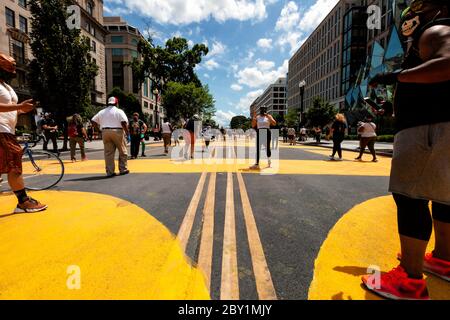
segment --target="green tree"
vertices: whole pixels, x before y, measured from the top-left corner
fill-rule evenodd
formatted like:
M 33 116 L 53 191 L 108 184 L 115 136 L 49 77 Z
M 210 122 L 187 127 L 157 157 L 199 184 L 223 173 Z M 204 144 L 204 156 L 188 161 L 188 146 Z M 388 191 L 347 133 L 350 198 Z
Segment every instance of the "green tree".
M 299 110 L 295 108 L 291 108 L 287 110 L 289 111 L 285 117 L 285 124 L 290 127 L 297 127 L 299 124 L 299 114 L 298 116 Z
M 129 118 L 131 118 L 133 114 L 133 113 L 138 112 L 141 118 L 144 116 L 141 105 L 139 101 L 134 94 L 125 92 L 119 88 L 115 86 L 108 95 L 108 98 L 113 96 L 116 97 L 119 101 L 119 106 L 126 114 Z
M 67 128 L 66 117 L 76 113 L 82 113 L 91 106 L 90 95 L 93 80 L 97 74 L 98 68 L 92 61 L 89 53 L 91 49 L 89 40 L 81 35 L 81 31 L 76 29 L 69 30 L 65 21 L 68 17 L 67 6 L 73 4 L 71 0 L 30 0 L 28 4 L 32 15 L 31 24 L 31 47 L 34 58 L 30 63 L 29 83 L 35 99 L 39 101 L 42 107 L 47 111 L 54 113 L 56 120 Z M 67 149 L 67 130 L 65 130 L 65 143 L 63 149 Z
M 203 119 L 211 119 L 215 112 L 215 108 L 214 106 L 215 102 L 212 96 L 209 92 L 209 88 L 207 86 L 199 87 L 194 83 L 185 84 L 176 82 L 169 82 L 166 89 L 163 93 L 162 99 L 163 99 L 166 112 L 169 119 L 178 120 L 181 118 L 189 118 L 196 114 L 202 115 Z
M 230 128 L 233 129 L 243 129 L 244 131 L 248 129 L 251 125 L 251 123 L 249 126 L 249 122 L 252 120 L 242 115 L 238 115 L 238 116 L 233 117 L 230 122 Z
M 175 37 L 166 41 L 165 47 L 155 46 L 151 38 L 146 41 L 141 40 L 138 45 L 138 51 L 141 55 L 141 59 L 135 59 L 129 64 L 132 68 L 134 76 L 142 83 L 149 77 L 154 83 L 154 87 L 163 92 L 169 82 L 177 82 L 186 85 L 192 83 L 199 87 L 203 86 L 195 73 L 195 67 L 202 61 L 202 57 L 208 54 L 208 48 L 203 44 L 196 44 L 190 49 L 186 39 L 179 37 Z
M 319 97 L 315 97 L 313 101 L 313 106 L 307 110 L 306 116 L 311 126 L 318 126 L 322 127 L 330 123 L 335 117 L 337 113 L 336 108 L 329 103 L 325 101 Z

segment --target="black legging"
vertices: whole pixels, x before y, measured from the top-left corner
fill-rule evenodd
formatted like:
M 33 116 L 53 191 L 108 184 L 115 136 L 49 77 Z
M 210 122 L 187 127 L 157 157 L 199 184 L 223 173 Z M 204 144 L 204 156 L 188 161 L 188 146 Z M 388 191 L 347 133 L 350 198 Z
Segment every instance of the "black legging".
M 431 201 L 410 198 L 406 196 L 394 193 L 393 196 L 397 205 L 398 215 L 398 228 L 399 234 L 405 236 L 424 241 L 429 241 L 432 233 L 432 220 L 429 208 L 429 202 Z M 445 223 L 450 223 L 450 206 L 439 203 L 432 202 L 432 215 L 434 220 Z
M 256 164 L 259 165 L 260 159 L 260 151 L 262 146 L 264 145 L 266 149 L 266 154 L 269 159 L 271 156 L 271 133 L 270 129 L 257 129 L 257 155 Z M 260 139 L 264 140 L 260 142 Z M 263 136 L 266 135 L 266 137 Z M 264 142 L 265 139 L 265 144 Z M 261 134 L 261 138 L 260 137 Z
M 131 135 L 130 138 L 130 152 L 132 157 L 137 158 L 139 154 L 139 151 L 141 139 L 141 135 Z
M 342 159 L 342 150 L 341 143 L 343 142 L 344 138 L 343 136 L 333 136 L 333 150 L 332 157 L 334 157 L 337 152 L 340 159 L 341 157 Z
M 358 158 L 360 159 L 363 155 L 367 146 L 373 156 L 373 160 L 377 158 L 375 148 L 375 143 L 377 139 L 376 137 L 366 137 L 368 138 L 362 137 L 360 141 L 360 153 Z

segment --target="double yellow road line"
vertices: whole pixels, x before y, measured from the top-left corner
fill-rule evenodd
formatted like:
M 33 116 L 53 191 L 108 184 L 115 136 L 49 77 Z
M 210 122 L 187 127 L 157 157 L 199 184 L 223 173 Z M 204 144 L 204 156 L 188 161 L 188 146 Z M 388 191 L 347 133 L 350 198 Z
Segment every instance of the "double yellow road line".
M 233 173 L 228 171 L 227 176 L 226 199 L 223 243 L 220 300 L 240 300 L 239 288 L 238 261 L 237 257 L 238 247 L 236 235 L 236 220 Z M 258 296 L 260 300 L 276 300 L 277 298 L 256 223 L 242 174 L 236 172 L 243 212 L 251 258 Z M 215 204 L 216 184 L 216 172 L 210 174 L 206 197 L 203 209 L 203 222 L 198 260 L 198 266 L 204 272 L 207 288 L 211 289 L 211 280 L 214 234 L 214 220 L 215 214 L 222 214 L 216 210 Z M 178 238 L 184 252 L 186 250 L 193 226 L 196 214 L 205 185 L 208 173 L 204 172 L 201 176 L 181 226 L 178 233 Z

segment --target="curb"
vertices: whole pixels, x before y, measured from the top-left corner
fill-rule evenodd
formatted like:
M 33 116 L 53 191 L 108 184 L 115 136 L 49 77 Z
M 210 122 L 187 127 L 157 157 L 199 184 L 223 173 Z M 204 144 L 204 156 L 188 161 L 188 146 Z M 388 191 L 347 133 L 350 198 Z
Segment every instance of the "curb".
M 322 148 L 333 149 L 333 146 L 323 144 L 311 143 L 299 143 L 302 145 L 307 146 L 318 147 Z M 391 151 L 375 150 L 377 155 L 387 157 L 393 158 L 393 152 Z M 358 153 L 359 151 L 359 147 L 358 149 L 354 149 L 348 148 L 343 147 L 342 150 L 344 151 L 348 151 Z M 365 154 L 370 154 L 370 151 L 365 151 Z

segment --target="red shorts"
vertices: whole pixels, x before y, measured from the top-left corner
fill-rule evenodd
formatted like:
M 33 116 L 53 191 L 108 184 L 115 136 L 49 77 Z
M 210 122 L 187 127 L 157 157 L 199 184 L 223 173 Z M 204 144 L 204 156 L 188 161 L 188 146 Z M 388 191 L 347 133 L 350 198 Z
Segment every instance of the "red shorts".
M 16 138 L 14 135 L 7 133 L 0 133 L 0 174 L 5 174 L 14 171 L 20 174 L 22 173 L 22 161 L 23 151 Z

